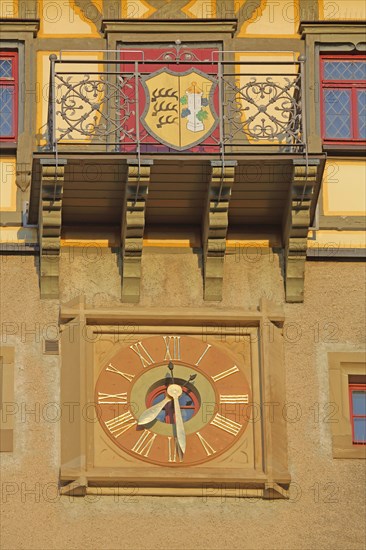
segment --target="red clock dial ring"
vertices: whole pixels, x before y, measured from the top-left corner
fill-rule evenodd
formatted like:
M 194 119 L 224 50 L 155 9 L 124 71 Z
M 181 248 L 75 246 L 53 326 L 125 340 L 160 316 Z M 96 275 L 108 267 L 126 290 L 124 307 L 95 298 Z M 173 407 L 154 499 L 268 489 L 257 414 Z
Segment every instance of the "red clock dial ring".
M 231 356 L 215 346 L 204 343 L 201 339 L 187 336 L 154 336 L 122 350 L 101 370 L 95 386 L 95 400 L 99 408 L 99 422 L 104 432 L 115 445 L 136 459 L 162 466 L 182 467 L 206 462 L 215 459 L 241 441 L 250 419 L 250 388 L 243 371 Z M 193 415 L 184 420 L 186 436 L 186 451 L 183 458 L 177 452 L 175 434 L 174 414 L 171 405 L 163 409 L 161 419 L 156 419 L 147 425 L 138 425 L 138 420 L 143 412 L 160 400 L 164 399 L 169 375 L 168 364 L 171 359 L 174 364 L 174 381 L 181 385 L 195 372 L 196 378 L 193 385 L 181 395 L 190 402 L 181 403 L 181 413 Z M 172 342 L 176 346 L 167 347 Z M 171 357 L 175 352 L 178 357 Z

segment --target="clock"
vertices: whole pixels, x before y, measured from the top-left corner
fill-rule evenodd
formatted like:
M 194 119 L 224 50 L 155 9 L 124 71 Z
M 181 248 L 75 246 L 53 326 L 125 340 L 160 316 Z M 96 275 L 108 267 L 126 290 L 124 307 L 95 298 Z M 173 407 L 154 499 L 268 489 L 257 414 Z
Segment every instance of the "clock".
M 224 347 L 205 342 L 202 338 L 175 334 L 146 337 L 130 345 L 123 347 L 103 364 L 95 383 L 94 398 L 98 422 L 104 437 L 116 451 L 144 463 L 173 468 L 201 465 L 212 462 L 225 455 L 232 449 L 240 445 L 247 430 L 251 412 L 251 389 L 243 368 L 243 357 L 240 361 Z
M 61 375 L 61 459 L 60 478 L 62 494 L 138 495 L 223 496 L 240 497 L 286 498 L 290 481 L 287 465 L 287 446 L 286 423 L 282 413 L 285 393 L 282 325 L 284 318 L 282 309 L 263 299 L 256 310 L 220 310 L 220 321 L 215 309 L 154 310 L 138 308 L 124 309 L 120 307 L 101 309 L 88 306 L 84 299 L 63 306 L 61 341 L 62 364 Z

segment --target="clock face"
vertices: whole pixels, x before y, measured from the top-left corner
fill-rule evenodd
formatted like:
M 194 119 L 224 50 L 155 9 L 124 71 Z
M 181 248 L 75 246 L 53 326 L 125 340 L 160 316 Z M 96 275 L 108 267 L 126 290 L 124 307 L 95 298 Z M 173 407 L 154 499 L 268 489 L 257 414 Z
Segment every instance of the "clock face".
M 118 447 L 136 459 L 164 466 L 177 467 L 204 463 L 218 457 L 240 441 L 246 429 L 250 416 L 250 388 L 242 369 L 233 358 L 214 345 L 206 343 L 201 339 L 187 336 L 154 336 L 135 343 L 121 350 L 102 369 L 95 385 L 95 401 L 99 423 L 107 436 Z

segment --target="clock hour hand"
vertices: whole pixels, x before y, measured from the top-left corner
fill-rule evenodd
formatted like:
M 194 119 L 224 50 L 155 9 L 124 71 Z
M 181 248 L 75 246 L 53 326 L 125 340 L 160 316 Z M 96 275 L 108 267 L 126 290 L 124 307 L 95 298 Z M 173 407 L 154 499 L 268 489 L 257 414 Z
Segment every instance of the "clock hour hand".
M 160 402 L 154 405 L 143 412 L 139 418 L 138 423 L 138 425 L 142 425 L 147 424 L 153 421 L 158 415 L 164 407 L 170 400 L 171 402 L 171 398 L 172 397 L 168 396 Z
M 168 369 L 169 368 L 172 381 L 172 384 L 174 384 L 174 375 L 173 370 L 174 372 L 174 366 L 172 362 L 170 361 L 168 365 Z
M 167 389 L 167 395 L 173 397 L 174 402 L 174 406 L 176 426 L 176 433 L 179 446 L 183 455 L 185 453 L 186 445 L 186 436 L 180 407 L 179 402 L 179 398 L 183 392 L 182 387 L 176 384 L 171 384 Z

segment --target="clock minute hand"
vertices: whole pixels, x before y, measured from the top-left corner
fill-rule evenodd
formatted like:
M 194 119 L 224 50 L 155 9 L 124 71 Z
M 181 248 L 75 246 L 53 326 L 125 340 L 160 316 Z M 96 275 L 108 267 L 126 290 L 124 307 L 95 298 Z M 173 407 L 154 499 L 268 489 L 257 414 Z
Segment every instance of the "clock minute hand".
M 181 411 L 179 403 L 179 398 L 183 392 L 182 387 L 176 384 L 171 384 L 167 389 L 167 394 L 173 398 L 174 402 L 175 417 L 176 423 L 176 431 L 178 443 L 183 455 L 185 453 L 186 445 L 186 437 L 183 420 L 182 418 Z
M 189 383 L 193 381 L 197 376 L 197 374 L 191 374 L 188 380 L 183 383 L 181 387 L 183 388 L 184 387 Z
M 170 400 L 171 402 L 171 398 L 172 397 L 168 396 L 160 402 L 154 405 L 143 412 L 139 418 L 138 423 L 138 425 L 142 425 L 147 424 L 153 421 L 158 415 L 164 407 Z
M 185 453 L 186 445 L 186 436 L 184 428 L 184 425 L 180 409 L 178 397 L 174 398 L 174 404 L 176 420 L 177 437 L 179 445 L 183 454 Z

